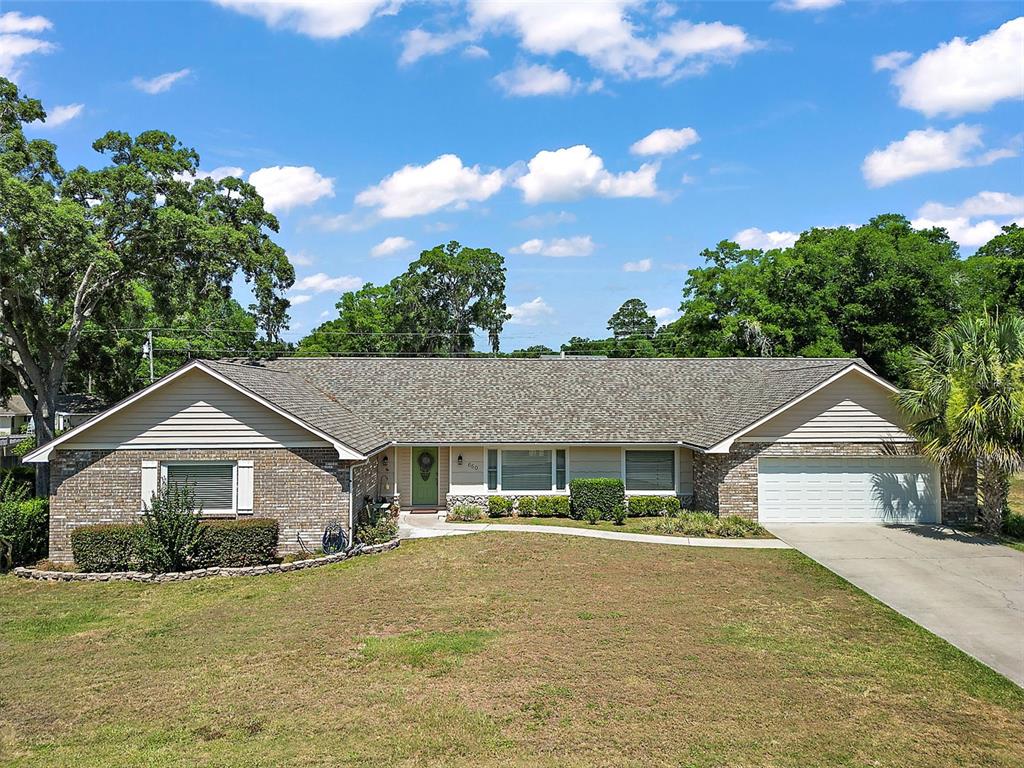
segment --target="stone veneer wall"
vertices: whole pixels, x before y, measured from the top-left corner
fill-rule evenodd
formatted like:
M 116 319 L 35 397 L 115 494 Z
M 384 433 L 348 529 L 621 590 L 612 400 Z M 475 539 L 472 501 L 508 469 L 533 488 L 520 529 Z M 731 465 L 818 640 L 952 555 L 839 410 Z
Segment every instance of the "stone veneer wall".
M 848 443 L 752 443 L 736 442 L 728 454 L 694 454 L 694 504 L 697 509 L 715 512 L 721 515 L 738 515 L 755 521 L 758 517 L 758 457 L 809 456 L 845 456 L 916 455 L 915 447 L 910 444 Z M 942 491 L 942 522 L 970 522 L 974 520 L 977 506 L 976 491 L 976 474 L 964 473 L 957 483 L 944 479 Z
M 328 523 L 340 521 L 347 530 L 349 523 L 349 461 L 339 460 L 335 451 L 329 448 L 263 449 L 79 450 L 57 448 L 50 458 L 50 559 L 59 562 L 71 562 L 70 533 L 75 527 L 103 523 L 125 523 L 138 521 L 141 507 L 141 464 L 143 460 L 170 461 L 192 461 L 252 459 L 254 463 L 253 516 L 275 518 L 280 523 L 279 554 L 287 554 L 320 547 L 323 532 Z

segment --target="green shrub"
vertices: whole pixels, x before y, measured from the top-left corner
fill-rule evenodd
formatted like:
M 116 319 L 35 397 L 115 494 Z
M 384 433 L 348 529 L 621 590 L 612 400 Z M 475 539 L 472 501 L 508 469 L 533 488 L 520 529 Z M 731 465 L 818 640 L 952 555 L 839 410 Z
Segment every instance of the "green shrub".
M 623 504 L 617 504 L 612 511 L 611 518 L 615 525 L 624 525 L 627 518 L 627 507 Z
M 5 571 L 17 566 L 28 565 L 47 556 L 48 548 L 48 505 L 46 499 L 26 499 L 12 500 L 0 500 L 0 571 Z
M 487 513 L 489 517 L 497 518 L 511 516 L 513 509 L 514 499 L 502 496 L 490 496 L 488 499 L 488 508 Z
M 517 504 L 517 512 L 520 517 L 531 517 L 536 515 L 537 503 L 537 497 L 524 496 L 519 498 Z
M 193 567 L 240 567 L 264 565 L 274 562 L 278 543 L 279 529 L 277 520 L 264 518 L 250 518 L 246 519 L 214 520 L 203 521 L 200 525 L 203 531 L 194 559 Z
M 601 511 L 603 517 L 610 518 L 616 505 L 625 503 L 624 485 L 622 480 L 613 478 L 575 478 L 570 483 L 571 507 L 570 515 L 577 519 L 582 517 L 587 509 L 595 508 Z
M 78 527 L 73 530 L 70 537 L 73 558 L 76 565 L 82 572 L 107 572 L 132 570 L 138 567 L 138 555 L 140 538 L 143 532 L 142 526 L 137 524 L 104 524 Z
M 139 559 L 144 570 L 156 573 L 185 571 L 192 567 L 206 529 L 200 525 L 201 506 L 196 508 L 194 488 L 191 484 L 164 483 L 158 489 L 142 517 L 143 534 L 140 540 Z
M 628 515 L 634 517 L 659 516 L 663 515 L 670 516 L 678 515 L 681 510 L 680 500 L 674 496 L 629 496 L 628 501 Z
M 470 504 L 457 504 L 447 514 L 447 521 L 452 522 L 462 522 L 479 520 L 483 515 L 483 510 L 478 505 Z
M 357 539 L 361 544 L 372 545 L 385 543 L 394 539 L 398 534 L 398 524 L 397 519 L 392 516 L 380 516 L 376 522 L 362 526 L 357 531 Z
M 590 525 L 595 525 L 602 519 L 602 515 L 601 511 L 595 508 L 588 508 L 584 513 L 583 517 Z
M 563 496 L 542 496 L 537 498 L 536 507 L 536 515 L 539 517 L 568 517 L 570 513 L 570 502 L 569 497 Z
M 1004 519 L 1003 530 L 1005 535 L 1015 538 L 1024 539 L 1024 515 L 1011 513 L 1007 513 Z

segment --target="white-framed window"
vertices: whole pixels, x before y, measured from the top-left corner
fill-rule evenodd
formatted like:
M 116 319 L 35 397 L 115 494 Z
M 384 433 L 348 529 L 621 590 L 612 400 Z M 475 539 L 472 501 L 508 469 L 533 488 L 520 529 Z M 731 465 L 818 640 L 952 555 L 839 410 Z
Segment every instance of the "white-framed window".
M 560 448 L 552 449 L 508 448 L 510 449 L 488 449 L 487 454 L 487 487 L 489 491 L 506 492 L 542 492 L 565 491 L 567 479 L 567 457 L 565 449 Z
M 624 450 L 624 479 L 626 491 L 675 491 L 676 456 L 674 450 Z
M 160 467 L 162 482 L 168 485 L 188 484 L 194 487 L 196 507 L 202 507 L 202 515 L 235 515 L 237 511 L 237 464 L 233 462 L 212 462 L 161 462 Z

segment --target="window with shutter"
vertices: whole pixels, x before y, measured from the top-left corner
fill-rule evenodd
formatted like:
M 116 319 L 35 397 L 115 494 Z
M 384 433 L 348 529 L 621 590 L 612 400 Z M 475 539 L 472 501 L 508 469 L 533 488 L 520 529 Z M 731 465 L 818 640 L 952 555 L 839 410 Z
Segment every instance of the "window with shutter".
M 552 487 L 552 454 L 550 450 L 503 450 L 501 458 L 501 490 L 506 491 L 550 491 Z
M 188 484 L 194 488 L 196 506 L 201 507 L 204 514 L 235 513 L 234 463 L 195 463 L 193 464 L 166 464 L 165 482 L 169 485 Z
M 675 452 L 671 450 L 632 451 L 625 451 L 625 489 L 631 491 L 671 491 L 675 489 Z

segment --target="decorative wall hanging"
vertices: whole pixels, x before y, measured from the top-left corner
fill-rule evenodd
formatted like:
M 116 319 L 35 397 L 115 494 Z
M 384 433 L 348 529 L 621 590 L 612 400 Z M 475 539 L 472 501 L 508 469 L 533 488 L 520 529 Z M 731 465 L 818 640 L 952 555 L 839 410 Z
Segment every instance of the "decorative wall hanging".
M 418 456 L 417 461 L 422 479 L 425 481 L 429 480 L 431 471 L 435 461 L 431 452 L 424 450 Z

